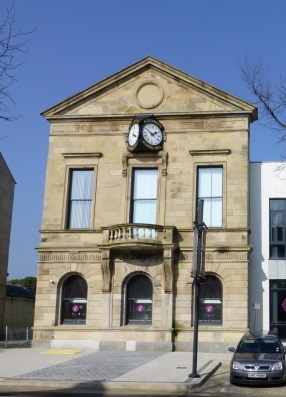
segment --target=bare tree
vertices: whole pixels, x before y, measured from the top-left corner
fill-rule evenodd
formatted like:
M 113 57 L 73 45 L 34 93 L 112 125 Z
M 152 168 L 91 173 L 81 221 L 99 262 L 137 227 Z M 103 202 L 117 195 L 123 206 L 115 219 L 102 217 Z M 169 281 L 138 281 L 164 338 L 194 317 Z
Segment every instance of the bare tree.
M 254 60 L 250 59 L 247 53 L 246 53 L 240 67 L 243 79 L 246 83 L 252 95 L 255 97 L 257 105 L 259 105 L 265 120 L 268 126 L 277 132 L 278 142 L 286 142 L 286 75 L 280 74 L 277 85 L 270 80 L 270 68 L 265 66 L 261 58 L 258 60 Z
M 29 36 L 31 32 L 23 32 L 18 26 L 15 13 L 14 4 L 12 3 L 11 7 L 6 10 L 6 15 L 2 21 L 0 21 L 0 119 L 10 121 L 18 118 L 15 116 L 10 116 L 10 105 L 15 103 L 14 102 L 11 91 L 11 85 L 18 80 L 15 77 L 15 70 L 26 61 L 25 55 L 27 52 L 27 44 L 29 40 Z

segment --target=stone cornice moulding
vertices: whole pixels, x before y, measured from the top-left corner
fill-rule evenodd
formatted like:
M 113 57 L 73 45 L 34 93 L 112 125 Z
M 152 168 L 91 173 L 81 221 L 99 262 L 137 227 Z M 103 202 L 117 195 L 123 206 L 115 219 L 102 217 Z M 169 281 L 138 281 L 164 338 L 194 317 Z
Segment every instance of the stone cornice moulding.
M 62 153 L 62 156 L 65 158 L 98 158 L 102 157 L 102 153 L 98 152 L 93 152 L 95 153 L 90 152 L 92 153 Z
M 230 118 L 231 116 L 235 117 L 242 116 L 249 116 L 249 112 L 241 110 L 232 110 L 225 111 L 201 111 L 179 112 L 167 112 L 169 113 L 156 112 L 156 116 L 164 121 L 165 120 L 179 119 L 186 118 L 208 118 L 211 116 L 215 118 L 221 117 L 225 117 Z M 70 121 L 85 122 L 89 121 L 92 122 L 96 121 L 117 120 L 123 120 L 130 121 L 134 118 L 134 113 L 124 113 L 124 114 L 84 115 L 71 115 L 69 114 L 55 115 L 48 117 L 47 115 L 46 119 L 51 122 L 66 122 Z M 145 112 L 139 113 L 143 115 L 146 113 Z M 150 114 L 149 111 L 146 115 Z
M 189 150 L 189 153 L 193 156 L 211 155 L 229 155 L 231 154 L 231 150 L 229 149 L 220 149 L 214 150 L 216 149 L 212 149 L 208 150 Z

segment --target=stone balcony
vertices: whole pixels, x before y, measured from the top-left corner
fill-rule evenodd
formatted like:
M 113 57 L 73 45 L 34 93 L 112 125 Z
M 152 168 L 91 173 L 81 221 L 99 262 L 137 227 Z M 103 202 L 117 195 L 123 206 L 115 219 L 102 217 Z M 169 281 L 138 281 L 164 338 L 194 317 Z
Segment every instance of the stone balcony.
M 164 226 L 151 224 L 128 223 L 124 224 L 121 224 L 104 227 L 102 227 L 103 233 L 102 243 L 99 248 L 106 249 L 118 249 L 116 250 L 132 249 L 161 250 L 165 248 L 174 248 L 175 244 L 175 232 L 176 228 L 173 226 Z

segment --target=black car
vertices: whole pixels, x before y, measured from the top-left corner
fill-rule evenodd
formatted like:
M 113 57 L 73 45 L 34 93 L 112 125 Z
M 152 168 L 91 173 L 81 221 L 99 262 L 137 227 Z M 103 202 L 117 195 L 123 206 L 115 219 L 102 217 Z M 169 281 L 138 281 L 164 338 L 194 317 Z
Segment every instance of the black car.
M 228 350 L 234 353 L 233 357 L 230 364 L 230 383 L 235 384 L 281 384 L 285 382 L 286 376 L 285 349 L 281 341 L 277 335 L 269 333 L 267 334 L 258 334 L 249 332 L 242 337 L 236 349 L 232 346 Z

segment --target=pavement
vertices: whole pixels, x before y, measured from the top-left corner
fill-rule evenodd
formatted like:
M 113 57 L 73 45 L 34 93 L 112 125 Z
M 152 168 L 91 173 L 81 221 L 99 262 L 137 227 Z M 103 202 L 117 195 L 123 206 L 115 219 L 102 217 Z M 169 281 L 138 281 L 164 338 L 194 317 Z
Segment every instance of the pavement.
M 198 353 L 197 360 L 197 372 L 199 377 L 192 378 L 188 377 L 193 371 L 193 363 L 192 352 L 147 352 L 77 350 L 57 349 L 59 350 L 31 348 L 9 347 L 0 349 L 0 390 L 20 388 L 32 390 L 62 390 L 77 391 L 82 390 L 95 392 L 125 394 L 134 392 L 142 394 L 150 392 L 155 393 L 181 393 L 203 384 L 211 377 L 224 361 L 230 361 L 231 353 Z

